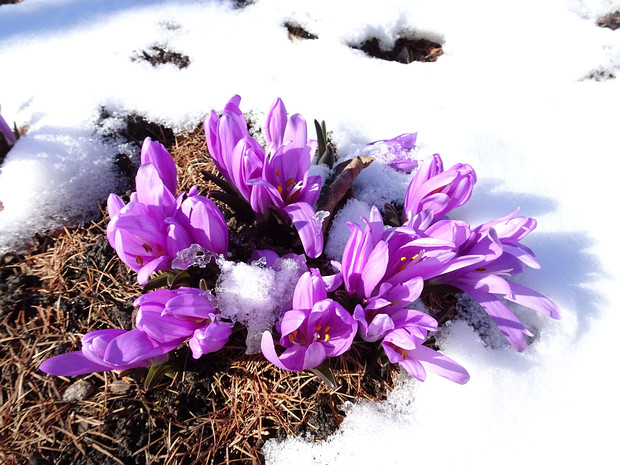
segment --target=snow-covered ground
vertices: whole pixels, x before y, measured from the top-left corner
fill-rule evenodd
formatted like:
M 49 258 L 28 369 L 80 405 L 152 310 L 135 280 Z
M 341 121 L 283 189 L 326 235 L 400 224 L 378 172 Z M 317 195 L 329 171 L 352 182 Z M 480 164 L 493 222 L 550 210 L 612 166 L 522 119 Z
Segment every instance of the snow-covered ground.
M 619 172 L 620 32 L 596 26 L 597 17 L 620 9 L 618 0 L 429 1 L 260 0 L 242 9 L 221 1 L 25 0 L 17 5 L 0 5 L 0 103 L 5 119 L 30 128 L 0 166 L 0 253 L 13 250 L 34 234 L 93 213 L 119 182 L 113 175 L 115 154 L 132 149 L 104 141 L 96 124 L 101 106 L 118 115 L 134 112 L 178 130 L 193 128 L 211 109 L 220 110 L 233 93 L 242 95 L 242 109 L 262 119 L 274 97 L 281 96 L 290 112 L 325 121 L 343 157 L 357 152 L 368 142 L 416 131 L 424 152 L 440 152 L 447 167 L 460 161 L 474 166 L 479 180 L 470 202 L 455 213 L 473 224 L 504 216 L 520 205 L 522 215 L 537 217 L 540 226 L 525 241 L 537 254 L 543 270 L 527 272 L 521 280 L 556 301 L 563 313 L 563 320 L 554 321 L 525 310 L 518 315 L 537 330 L 537 339 L 523 355 L 507 347 L 486 348 L 465 321 L 455 322 L 444 336 L 443 351 L 469 369 L 471 381 L 464 387 L 432 375 L 423 383 L 405 380 L 386 402 L 353 404 L 340 430 L 322 444 L 291 437 L 283 443 L 268 442 L 265 449 L 267 463 L 437 463 L 441 464 L 608 463 L 617 455 L 615 421 L 619 416 L 616 332 L 620 322 L 618 233 L 613 219 Z M 441 41 L 444 53 L 437 62 L 404 64 L 373 59 L 349 46 L 377 36 L 387 45 L 406 33 Z M 378 163 L 361 178 L 358 193 L 364 201 L 404 194 L 405 183 L 389 183 L 390 190 L 373 187 L 386 176 Z M 180 69 L 171 64 L 156 67 L 134 58 L 155 45 L 189 56 L 190 66 Z M 287 20 L 301 25 L 319 39 L 291 42 L 283 25 Z

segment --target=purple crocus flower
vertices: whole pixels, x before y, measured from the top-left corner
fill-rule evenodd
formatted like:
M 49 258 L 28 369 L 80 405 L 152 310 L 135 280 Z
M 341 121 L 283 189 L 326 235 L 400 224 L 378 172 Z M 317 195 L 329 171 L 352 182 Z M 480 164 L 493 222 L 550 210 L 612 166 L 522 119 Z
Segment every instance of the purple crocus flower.
M 348 223 L 351 233 L 344 250 L 340 270 L 346 292 L 367 310 L 375 312 L 384 307 L 404 306 L 418 298 L 422 290 L 423 280 L 435 274 L 434 270 L 441 267 L 454 257 L 452 242 L 437 238 L 432 238 L 411 228 L 405 227 L 389 229 L 384 229 L 382 218 L 377 208 L 373 206 L 369 218 L 361 218 L 365 225 L 364 230 L 355 222 Z
M 304 202 L 313 205 L 318 199 L 321 187 L 321 176 L 308 176 L 308 175 L 316 145 L 315 141 L 307 141 L 307 127 L 305 119 L 297 113 L 286 120 L 286 109 L 281 99 L 277 98 L 271 107 L 267 117 L 267 129 L 268 157 L 264 166 L 262 179 L 269 191 L 273 204 L 280 209 L 297 202 Z
M 115 339 L 132 332 L 119 329 L 104 329 L 87 333 L 81 338 L 82 346 L 81 350 L 59 355 L 46 360 L 39 367 L 41 371 L 54 376 L 72 376 L 114 370 L 120 371 L 163 363 L 168 358 L 160 354 L 154 355 L 145 350 L 140 357 L 134 357 L 131 362 L 111 362 L 106 359 L 106 354 L 111 344 Z M 149 347 L 153 346 L 155 342 L 144 336 L 142 343 Z
M 466 203 L 471 196 L 476 177 L 474 170 L 470 165 L 458 163 L 444 172 L 442 159 L 437 153 L 424 160 L 410 182 L 405 199 L 403 215 L 403 220 L 406 224 L 413 217 L 424 210 L 430 210 L 435 219 L 446 214 L 453 209 Z
M 428 331 L 433 331 L 437 329 L 437 322 L 430 316 L 422 312 L 410 309 L 402 309 L 391 317 L 395 327 L 387 332 L 381 343 L 386 355 L 391 363 L 398 363 L 413 377 L 423 382 L 426 377 L 425 367 L 436 374 L 460 384 L 465 384 L 470 377 L 467 371 L 460 365 L 448 357 L 422 344 L 427 340 Z
M 409 172 L 413 171 L 418 165 L 418 161 L 412 158 L 409 154 L 416 146 L 417 133 L 405 133 L 391 139 L 374 141 L 367 145 L 370 146 L 377 144 L 382 144 L 386 148 L 388 160 L 388 165 L 398 171 Z
M 210 292 L 194 288 L 182 287 L 178 289 L 159 289 L 141 296 L 134 301 L 134 306 L 139 307 L 136 316 L 136 329 L 118 337 L 112 341 L 106 354 L 107 360 L 118 364 L 131 363 L 135 360 L 143 358 L 146 351 L 164 354 L 175 349 L 187 340 L 194 358 L 198 358 L 204 354 L 220 350 L 227 342 L 232 332 L 233 323 L 223 321 L 218 311 L 213 304 L 214 298 Z M 156 343 L 153 348 L 144 344 L 145 336 Z
M 468 294 L 478 302 L 490 316 L 513 347 L 520 351 L 527 349 L 527 337 L 531 334 L 501 299 L 505 299 L 535 310 L 555 319 L 560 319 L 560 311 L 553 302 L 539 293 L 525 286 L 509 281 L 504 278 L 521 272 L 527 267 L 539 268 L 532 251 L 518 242 L 537 226 L 534 219 L 526 217 L 515 217 L 516 212 L 508 216 L 482 225 L 466 232 L 463 227 L 456 238 L 449 221 L 441 221 L 431 226 L 426 232 L 435 236 L 451 237 L 455 242 L 458 257 L 438 275 L 428 280 L 429 285 L 442 284 L 453 286 Z
M 142 147 L 141 165 L 136 176 L 136 192 L 132 194 L 127 206 L 117 194 L 110 194 L 107 205 L 110 219 L 107 229 L 108 240 L 123 262 L 138 273 L 138 282 L 143 285 L 148 281 L 148 277 L 155 271 L 169 268 L 177 253 L 196 243 L 207 250 L 216 254 L 226 253 L 228 245 L 228 231 L 223 215 L 211 200 L 197 194 L 197 186 L 192 187 L 186 197 L 183 193 L 177 196 L 176 167 L 170 155 L 162 145 L 147 138 Z
M 290 371 L 300 371 L 316 368 L 328 357 L 334 357 L 340 355 L 349 349 L 357 331 L 357 323 L 343 306 L 331 299 L 327 298 L 327 291 L 326 286 L 317 269 L 313 269 L 300 277 L 293 298 L 292 308 L 283 314 L 280 325 L 281 338 L 280 343 L 285 349 L 281 355 L 277 354 L 274 344 L 273 337 L 268 330 L 263 333 L 261 348 L 264 355 L 267 359 L 280 368 Z
M 256 140 L 249 135 L 244 117 L 239 107 L 240 97 L 236 94 L 226 105 L 220 118 L 214 111 L 203 123 L 209 152 L 219 171 L 249 204 L 255 213 L 260 216 L 266 215 L 272 205 L 285 218 L 289 219 L 299 232 L 301 241 L 308 256 L 315 258 L 322 254 L 323 236 L 313 206 L 317 201 L 321 187 L 321 177 L 308 175 L 316 143 L 307 139 L 307 123 L 301 115 L 295 114 L 287 118 L 286 108 L 280 98 L 273 103 L 267 115 L 266 130 L 267 147 L 265 151 Z
M 11 146 L 15 144 L 16 140 L 16 138 L 12 130 L 5 120 L 0 113 L 0 135 L 4 136 L 5 139 L 8 145 Z

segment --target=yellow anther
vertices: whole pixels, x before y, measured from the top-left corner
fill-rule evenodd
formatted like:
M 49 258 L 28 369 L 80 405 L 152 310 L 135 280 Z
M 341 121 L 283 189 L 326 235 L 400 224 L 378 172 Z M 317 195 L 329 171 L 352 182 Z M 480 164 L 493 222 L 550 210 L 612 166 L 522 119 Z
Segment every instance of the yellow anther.
M 330 339 L 329 333 L 328 335 L 327 332 L 324 336 L 324 340 L 327 341 Z
M 404 262 L 406 259 L 405 255 L 404 257 L 403 255 L 400 260 Z

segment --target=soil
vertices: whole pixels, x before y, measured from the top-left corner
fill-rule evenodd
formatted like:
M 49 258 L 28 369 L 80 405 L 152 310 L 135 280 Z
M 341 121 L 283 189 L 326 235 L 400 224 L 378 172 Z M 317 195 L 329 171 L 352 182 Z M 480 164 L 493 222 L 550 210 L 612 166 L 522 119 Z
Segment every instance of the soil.
M 382 45 L 380 40 L 376 37 L 367 40 L 359 46 L 352 47 L 362 50 L 369 56 L 388 61 L 394 61 L 405 64 L 411 63 L 415 61 L 422 62 L 435 62 L 443 53 L 442 45 L 429 39 L 419 38 L 400 37 L 395 42 L 393 47 L 389 49 L 385 49 Z
M 289 39 L 292 41 L 299 40 L 313 40 L 318 39 L 318 36 L 307 31 L 303 27 L 296 23 L 290 22 L 286 22 L 284 25 L 287 30 L 289 35 Z
M 597 24 L 601 27 L 609 28 L 613 30 L 620 28 L 620 11 L 615 11 L 617 12 L 610 13 L 598 19 Z
M 190 58 L 186 55 L 175 51 L 169 50 L 167 46 L 163 45 L 153 45 L 147 49 L 136 53 L 132 60 L 133 61 L 145 61 L 149 63 L 154 67 L 165 64 L 171 64 L 180 69 L 184 69 L 190 65 Z

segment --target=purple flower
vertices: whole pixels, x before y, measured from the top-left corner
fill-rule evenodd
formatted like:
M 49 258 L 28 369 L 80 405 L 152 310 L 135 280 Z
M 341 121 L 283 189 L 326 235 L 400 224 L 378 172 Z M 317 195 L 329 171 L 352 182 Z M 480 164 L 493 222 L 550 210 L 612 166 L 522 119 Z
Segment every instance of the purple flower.
M 351 233 L 344 250 L 340 267 L 345 289 L 349 295 L 363 305 L 365 309 L 376 311 L 384 307 L 404 306 L 412 302 L 420 295 L 424 279 L 434 275 L 434 270 L 440 268 L 454 257 L 452 242 L 430 237 L 408 227 L 385 229 L 378 209 L 373 206 L 369 219 L 361 218 L 365 225 L 364 230 L 355 222 L 348 223 Z
M 228 233 L 226 223 L 222 214 L 211 200 L 197 194 L 197 186 L 192 187 L 184 200 L 184 194 L 177 195 L 176 167 L 170 155 L 162 145 L 147 138 L 143 145 L 141 158 L 142 162 L 136 177 L 136 192 L 132 194 L 127 206 L 117 194 L 110 194 L 107 205 L 110 219 L 107 229 L 108 240 L 123 262 L 138 273 L 138 282 L 145 285 L 150 274 L 157 270 L 168 269 L 177 253 L 196 243 L 207 250 L 216 254 L 226 253 L 228 245 Z
M 204 128 L 209 152 L 219 171 L 249 204 L 255 213 L 260 216 L 266 215 L 272 205 L 284 217 L 289 219 L 299 232 L 301 241 L 308 256 L 315 258 L 322 254 L 323 240 L 320 221 L 317 223 L 313 206 L 317 201 L 321 187 L 321 176 L 309 176 L 308 173 L 316 146 L 315 141 L 308 141 L 306 120 L 300 115 L 295 114 L 288 118 L 285 106 L 279 98 L 273 103 L 267 115 L 266 130 L 267 147 L 265 151 L 256 140 L 249 135 L 244 117 L 239 108 L 240 98 L 237 94 L 226 105 L 220 118 L 213 110 L 208 120 L 204 120 Z
M 437 329 L 437 322 L 427 314 L 412 309 L 404 309 L 391 316 L 395 326 L 386 334 L 381 344 L 390 363 L 398 363 L 413 377 L 421 381 L 425 381 L 426 375 L 425 367 L 436 374 L 460 384 L 465 384 L 470 377 L 467 371 L 460 365 L 448 357 L 422 344 L 427 340 L 428 331 L 433 331 Z
M 178 289 L 159 289 L 141 296 L 134 301 L 134 306 L 139 307 L 136 316 L 136 329 L 114 339 L 111 343 L 106 355 L 108 360 L 117 363 L 131 363 L 135 360 L 143 358 L 145 352 L 163 354 L 175 349 L 188 340 L 194 359 L 204 354 L 220 350 L 227 342 L 232 332 L 233 323 L 222 321 L 219 311 L 213 305 L 213 297 L 210 292 L 194 288 L 182 287 Z M 154 347 L 143 344 L 145 337 L 154 342 Z
M 142 352 L 143 357 L 134 357 L 132 361 L 128 363 L 123 362 L 119 363 L 108 361 L 106 355 L 112 341 L 131 332 L 119 329 L 105 329 L 86 333 L 81 339 L 82 349 L 78 351 L 62 354 L 46 360 L 39 367 L 41 371 L 54 376 L 70 376 L 114 370 L 119 371 L 162 363 L 168 357 L 163 357 L 159 354 L 153 356 L 147 351 Z M 145 337 L 143 342 L 152 347 L 154 342 Z
M 505 299 L 535 310 L 555 319 L 560 319 L 560 311 L 553 302 L 536 291 L 504 278 L 521 272 L 527 267 L 539 268 L 532 251 L 518 242 L 537 226 L 534 219 L 526 217 L 515 217 L 516 212 L 503 218 L 486 223 L 472 230 L 461 225 L 459 230 L 452 227 L 454 222 L 441 221 L 431 226 L 426 232 L 430 235 L 453 239 L 456 245 L 457 257 L 438 275 L 428 280 L 429 285 L 442 284 L 453 286 L 468 294 L 478 302 L 490 316 L 513 347 L 520 351 L 527 349 L 527 337 L 532 335 L 501 299 Z
M 446 214 L 453 209 L 464 204 L 470 198 L 476 179 L 475 173 L 471 166 L 459 163 L 444 172 L 442 158 L 437 154 L 425 159 L 413 177 L 408 188 L 404 204 L 403 221 L 407 223 L 413 217 L 424 210 L 430 210 L 435 219 Z
M 16 138 L 12 130 L 5 120 L 0 113 L 0 135 L 4 136 L 5 139 L 8 145 L 11 146 L 15 144 L 16 140 Z
M 278 367 L 290 371 L 298 371 L 316 368 L 328 357 L 334 357 L 340 355 L 349 349 L 357 331 L 357 323 L 343 306 L 333 300 L 328 298 L 326 286 L 317 270 L 313 269 L 300 277 L 293 298 L 292 308 L 283 314 L 280 326 L 281 337 L 280 345 L 284 347 L 284 351 L 281 355 L 277 354 L 274 344 L 273 337 L 269 331 L 265 331 L 262 338 L 261 347 L 264 356 Z
M 370 146 L 377 144 L 381 144 L 385 146 L 387 150 L 387 155 L 389 160 L 388 165 L 399 171 L 410 172 L 414 170 L 418 165 L 418 161 L 412 158 L 409 154 L 416 146 L 417 133 L 405 133 L 388 140 L 380 140 L 367 144 Z

